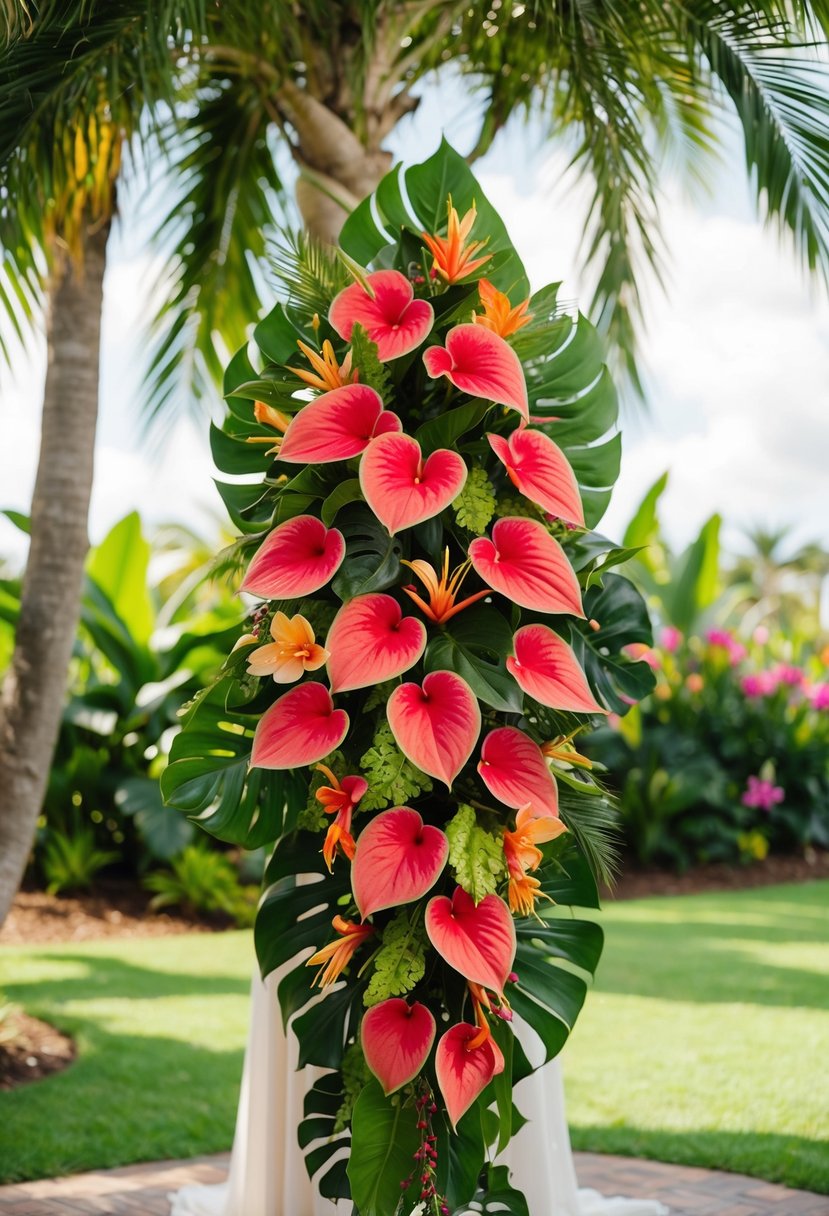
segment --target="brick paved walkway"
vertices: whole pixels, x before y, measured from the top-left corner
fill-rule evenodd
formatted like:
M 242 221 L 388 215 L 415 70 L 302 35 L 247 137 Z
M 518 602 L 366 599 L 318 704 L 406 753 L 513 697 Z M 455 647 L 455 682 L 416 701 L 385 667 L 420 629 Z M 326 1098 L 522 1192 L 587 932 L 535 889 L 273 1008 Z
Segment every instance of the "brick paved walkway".
M 671 1216 L 829 1216 L 829 1197 L 789 1189 L 740 1175 L 581 1152 L 575 1156 L 580 1183 L 609 1195 L 622 1194 L 658 1199 L 670 1207 Z M 168 1193 L 186 1184 L 220 1182 L 226 1174 L 228 1155 L 182 1161 L 156 1163 L 0 1188 L 0 1213 L 4 1216 L 169 1216 Z M 531 1216 L 551 1216 L 546 1212 Z

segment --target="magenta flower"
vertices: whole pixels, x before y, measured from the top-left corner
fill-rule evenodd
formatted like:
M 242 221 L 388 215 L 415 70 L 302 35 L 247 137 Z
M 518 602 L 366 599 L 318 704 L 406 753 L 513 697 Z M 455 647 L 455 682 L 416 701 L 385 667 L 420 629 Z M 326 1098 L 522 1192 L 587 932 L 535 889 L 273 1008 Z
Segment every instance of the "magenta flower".
M 829 709 L 829 683 L 822 683 L 814 686 L 811 692 L 810 696 L 812 707 L 817 710 L 821 711 Z
M 742 690 L 745 696 L 752 699 L 757 699 L 774 695 L 778 687 L 778 679 L 776 674 L 770 670 L 744 676 L 740 681 Z
M 747 654 L 745 646 L 736 639 L 729 630 L 719 629 L 713 629 L 706 632 L 705 639 L 711 646 L 723 649 L 727 652 L 731 666 L 735 666 L 745 658 Z
M 663 628 L 660 635 L 659 644 L 666 652 L 672 654 L 677 651 L 683 640 L 683 633 L 673 625 L 668 625 Z
M 803 684 L 805 677 L 804 673 L 801 668 L 794 665 L 778 664 L 773 671 L 775 677 L 779 684 L 784 684 L 791 687 L 799 687 Z
M 752 775 L 748 777 L 747 787 L 740 800 L 744 806 L 761 809 L 770 812 L 776 804 L 782 803 L 786 794 L 782 787 L 774 785 L 772 781 Z

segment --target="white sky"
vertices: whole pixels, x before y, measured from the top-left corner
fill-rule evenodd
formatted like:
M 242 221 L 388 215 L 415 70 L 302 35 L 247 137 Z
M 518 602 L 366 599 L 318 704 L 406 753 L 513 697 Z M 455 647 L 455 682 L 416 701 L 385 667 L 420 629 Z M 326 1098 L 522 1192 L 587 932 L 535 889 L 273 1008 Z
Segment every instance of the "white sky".
M 712 510 L 724 513 L 730 543 L 738 545 L 741 527 L 792 524 L 798 539 L 829 541 L 829 307 L 822 292 L 805 280 L 789 250 L 755 220 L 738 146 L 730 144 L 723 165 L 712 173 L 710 197 L 693 203 L 671 182 L 660 207 L 670 259 L 668 295 L 650 289 L 648 329 L 641 348 L 651 401 L 647 416 L 634 406 L 623 411 L 623 473 L 602 530 L 617 538 L 644 491 L 667 468 L 671 474 L 662 514 L 671 540 L 678 544 L 689 540 Z M 182 519 L 208 530 L 223 511 L 213 486 L 206 427 L 180 424 L 162 453 L 150 454 L 141 445 L 137 406 L 148 283 L 156 266 L 142 241 L 149 222 L 140 221 L 128 211 L 111 244 L 103 320 L 100 428 L 90 530 L 95 541 L 124 513 L 137 507 L 149 522 Z M 475 167 L 483 188 L 501 212 L 536 287 L 563 278 L 563 296 L 588 302 L 590 291 L 577 270 L 584 197 L 564 176 L 565 159 L 520 127 L 502 134 L 493 151 Z M 34 343 L 30 352 L 15 359 L 14 376 L 0 375 L 0 507 L 28 508 L 37 458 L 38 416 L 44 372 L 43 343 Z M 393 152 L 409 161 L 422 159 L 436 148 L 447 113 L 446 136 L 461 149 L 469 146 L 475 107 L 452 84 L 426 89 L 420 112 L 394 137 Z M 21 554 L 21 537 L 0 519 L 0 557 Z

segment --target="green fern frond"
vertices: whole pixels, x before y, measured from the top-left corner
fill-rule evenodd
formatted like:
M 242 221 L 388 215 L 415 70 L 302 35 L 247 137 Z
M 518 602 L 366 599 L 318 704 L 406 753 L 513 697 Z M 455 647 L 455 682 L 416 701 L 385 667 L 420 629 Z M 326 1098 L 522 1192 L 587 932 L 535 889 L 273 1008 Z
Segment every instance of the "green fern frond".
M 278 295 L 306 315 L 309 321 L 315 314 L 326 316 L 332 300 L 351 280 L 343 263 L 333 252 L 332 247 L 304 231 L 287 231 L 282 233 L 280 239 L 269 244 L 268 251 L 269 266 L 274 278 Z

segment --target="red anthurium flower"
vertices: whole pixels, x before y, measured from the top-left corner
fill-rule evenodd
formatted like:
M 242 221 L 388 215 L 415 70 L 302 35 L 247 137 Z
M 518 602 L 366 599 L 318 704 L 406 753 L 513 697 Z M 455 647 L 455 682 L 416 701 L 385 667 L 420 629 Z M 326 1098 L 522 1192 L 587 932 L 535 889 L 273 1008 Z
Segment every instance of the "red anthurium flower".
M 438 624 L 444 623 L 467 607 L 490 594 L 490 589 L 486 588 L 456 603 L 456 597 L 461 584 L 471 565 L 469 559 L 460 565 L 449 576 L 449 547 L 445 551 L 441 578 L 430 563 L 422 559 L 410 561 L 403 559 L 402 564 L 408 566 L 417 576 L 426 588 L 430 600 L 427 604 L 413 586 L 402 587 L 403 591 L 413 600 L 429 619 Z
M 338 848 L 347 859 L 352 860 L 355 852 L 355 842 L 351 833 L 351 821 L 353 810 L 368 789 L 368 782 L 362 777 L 357 775 L 347 776 L 340 782 L 328 766 L 317 764 L 316 769 L 324 773 L 331 782 L 331 786 L 321 786 L 316 792 L 315 797 L 324 807 L 326 814 L 332 814 L 336 817 L 327 832 L 322 852 L 329 872 L 333 871 L 333 863 Z
M 488 433 L 489 443 L 506 468 L 510 479 L 520 492 L 547 512 L 579 526 L 584 526 L 583 509 L 575 475 L 563 452 L 554 441 L 540 431 L 521 426 L 506 437 Z
M 387 704 L 387 718 L 397 744 L 410 761 L 424 772 L 443 781 L 449 788 L 471 754 L 480 731 L 481 719 L 478 701 L 468 684 L 460 676 L 448 671 L 437 671 L 426 675 L 421 685 L 406 683 L 394 689 Z
M 453 450 L 443 449 L 435 451 L 424 461 L 420 445 L 414 438 L 404 434 L 385 434 L 370 443 L 360 463 L 360 481 L 363 494 L 369 506 L 392 535 L 402 529 L 411 527 L 438 514 L 452 503 L 465 484 L 468 470 L 464 459 Z
M 452 897 L 438 896 L 428 902 L 424 923 L 430 941 L 446 962 L 468 980 L 501 994 L 512 968 L 516 949 L 516 937 L 513 919 L 504 901 L 496 895 L 490 893 L 476 905 L 472 897 L 458 886 Z
M 424 352 L 423 358 L 429 376 L 433 378 L 445 375 L 455 387 L 467 394 L 507 406 L 518 411 L 524 420 L 528 419 L 529 409 L 526 384 L 522 367 L 516 354 L 503 338 L 482 326 L 470 323 L 456 326 L 447 333 L 445 347 L 431 346 Z
M 301 678 L 306 671 L 313 671 L 322 667 L 328 657 L 328 652 L 315 642 L 314 630 L 306 618 L 298 614 L 290 618 L 279 610 L 271 621 L 270 632 L 274 642 L 260 646 L 249 655 L 247 670 L 249 674 L 262 677 L 271 675 L 276 683 L 292 683 Z
M 372 1007 L 363 1016 L 360 1033 L 363 1052 L 367 1065 L 380 1082 L 387 1096 L 418 1075 L 426 1063 L 434 1041 L 436 1030 L 435 1020 L 429 1009 L 418 1001 L 410 1005 L 402 998 L 391 998 Z
M 542 854 L 537 844 L 555 839 L 568 829 L 560 819 L 549 814 L 536 815 L 529 804 L 518 810 L 515 830 L 504 832 L 503 845 L 509 876 L 509 904 L 511 911 L 519 915 L 531 915 L 534 911 L 535 900 L 539 897 L 540 882 L 527 873 L 537 869 L 542 859 Z
M 367 594 L 356 597 L 345 604 L 335 617 L 326 640 L 326 647 L 329 653 L 328 668 L 332 692 L 339 692 L 381 683 L 408 670 L 420 659 L 426 644 L 426 628 L 420 620 L 412 616 L 403 617 L 400 605 L 390 596 L 383 594 Z
M 423 233 L 422 238 L 434 257 L 433 272 L 450 284 L 457 282 L 467 277 L 491 258 L 491 253 L 476 257 L 477 252 L 485 246 L 485 241 L 466 242 L 477 217 L 477 212 L 474 204 L 461 219 L 450 198 L 448 202 L 448 229 L 446 238 Z
M 369 291 L 359 282 L 352 283 L 335 297 L 329 312 L 329 321 L 338 334 L 348 342 L 355 324 L 362 326 L 371 341 L 377 344 L 379 359 L 384 362 L 398 358 L 412 351 L 423 342 L 431 330 L 434 318 L 432 306 L 426 300 L 415 300 L 412 283 L 397 270 L 382 270 L 365 275 Z
M 352 355 L 350 351 L 346 354 L 342 365 L 338 364 L 331 342 L 327 339 L 323 342 L 320 354 L 298 339 L 297 344 L 312 367 L 312 371 L 295 368 L 289 369 L 310 387 L 321 389 L 325 391 L 335 389 L 341 386 L 357 382 L 359 374 L 357 370 L 352 370 Z
M 280 460 L 296 463 L 327 463 L 349 459 L 362 453 L 376 436 L 391 431 L 400 431 L 402 425 L 396 414 L 385 410 L 379 394 L 369 386 L 358 384 L 349 384 L 323 394 L 301 409 L 289 426 L 279 450 Z
M 606 713 L 594 697 L 572 649 L 556 632 L 540 623 L 521 627 L 513 637 L 514 657 L 506 658 L 506 666 L 524 692 L 545 706 L 577 713 Z
M 324 988 L 334 983 L 350 961 L 354 953 L 364 941 L 375 933 L 371 925 L 360 925 L 346 920 L 337 914 L 332 921 L 333 928 L 342 936 L 319 950 L 306 962 L 306 966 L 326 964 L 314 979 L 314 984 Z
M 335 709 L 328 689 L 320 683 L 306 681 L 282 695 L 262 716 L 255 731 L 251 760 L 251 766 L 277 770 L 311 765 L 321 760 L 342 743 L 348 730 L 349 720 L 347 713 L 341 709 Z
M 437 1079 L 452 1124 L 455 1128 L 459 1120 L 494 1077 L 504 1070 L 503 1055 L 491 1035 L 480 1041 L 480 1027 L 467 1023 L 459 1023 L 449 1029 L 438 1042 L 435 1063 Z
M 523 732 L 514 727 L 500 727 L 490 732 L 484 740 L 478 770 L 484 782 L 495 797 L 506 805 L 515 809 L 531 804 L 535 812 L 558 816 L 558 796 L 556 784 L 539 746 Z
M 408 807 L 397 807 L 379 814 L 359 835 L 352 867 L 352 885 L 355 901 L 363 919 L 382 909 L 412 902 L 430 890 L 445 867 L 449 845 L 445 834 L 436 827 L 424 824 L 418 812 Z
M 484 308 L 483 314 L 473 313 L 473 322 L 491 330 L 502 338 L 506 338 L 528 324 L 534 316 L 527 312 L 530 300 L 526 299 L 513 308 L 507 295 L 499 291 L 484 277 L 478 284 L 480 298 Z
M 488 586 L 525 608 L 553 614 L 564 613 L 585 617 L 578 580 L 561 547 L 540 521 L 517 517 L 507 517 L 498 520 L 492 528 L 492 537 L 478 537 L 469 545 L 469 556 L 476 571 Z
M 329 582 L 339 567 L 345 555 L 345 543 L 342 533 L 336 529 L 328 529 L 319 518 L 308 515 L 300 515 L 281 524 L 272 531 L 257 551 L 249 565 L 240 590 L 267 599 L 294 599 L 311 594 Z

